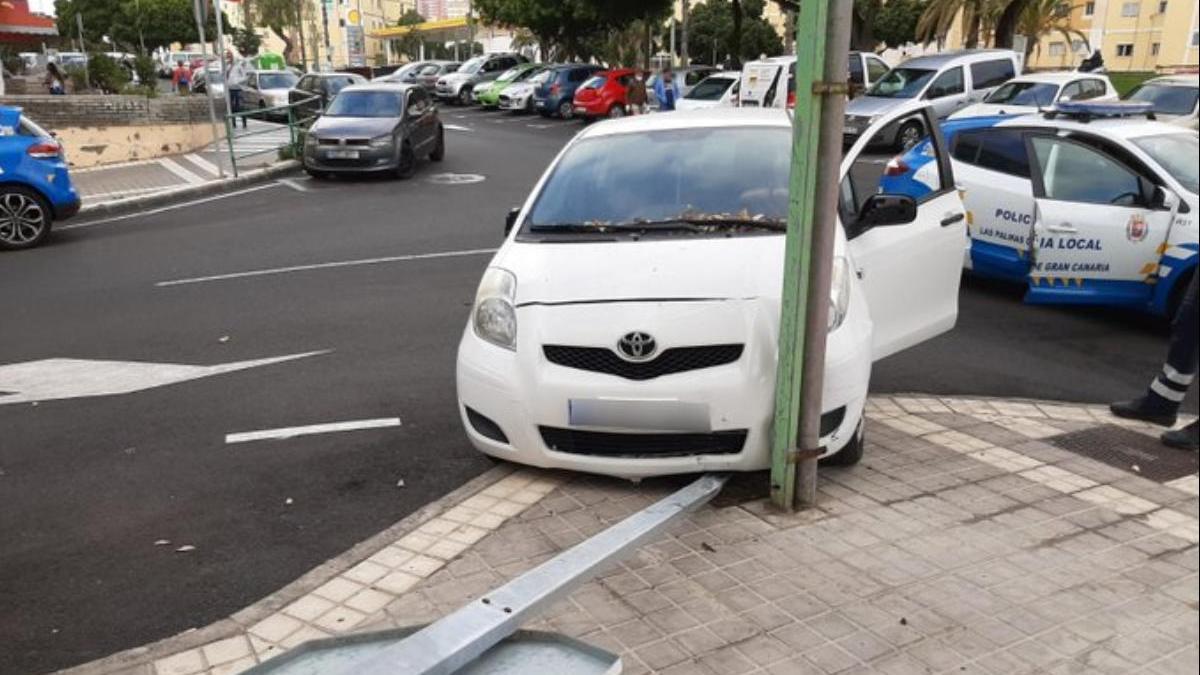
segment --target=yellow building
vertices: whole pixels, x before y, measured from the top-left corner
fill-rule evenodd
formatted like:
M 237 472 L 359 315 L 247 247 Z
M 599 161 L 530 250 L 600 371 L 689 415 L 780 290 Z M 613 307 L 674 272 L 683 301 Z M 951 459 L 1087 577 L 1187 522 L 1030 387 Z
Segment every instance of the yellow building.
M 1169 72 L 1196 69 L 1199 62 L 1197 24 L 1200 8 L 1195 0 L 1096 0 L 1084 2 L 1062 2 L 1063 8 L 1070 8 L 1063 25 L 1080 32 L 1088 39 L 1086 43 L 1078 37 L 1073 37 L 1070 42 L 1057 30 L 1043 35 L 1033 49 L 1027 67 L 1034 69 L 1069 69 L 1075 67 L 1095 49 L 1100 49 L 1107 69 L 1111 71 L 1150 71 Z M 946 37 L 945 47 L 958 49 L 962 44 L 962 23 L 960 18 Z
M 1097 0 L 1075 4 L 1067 23 L 1086 35 L 1091 49 L 1100 49 L 1106 66 L 1111 71 L 1170 71 L 1198 67 L 1197 8 L 1195 0 Z M 1031 57 L 1031 66 L 1038 68 L 1075 67 L 1087 54 L 1087 49 L 1076 37 L 1074 45 L 1069 45 L 1061 34 L 1044 35 L 1038 49 Z
M 352 55 L 350 47 L 357 33 L 361 30 L 362 57 L 366 65 L 385 65 L 388 61 L 388 55 L 384 44 L 377 40 L 367 39 L 366 34 L 397 24 L 403 13 L 416 7 L 416 0 L 329 0 L 322 5 L 322 0 L 299 0 L 302 4 L 303 41 L 306 60 L 312 67 L 329 64 L 336 68 L 350 65 Z M 256 31 L 263 38 L 262 50 L 283 53 L 284 42 L 268 28 L 257 26 Z M 234 26 L 244 25 L 240 3 L 229 3 L 225 11 Z M 293 29 L 289 34 L 299 50 L 301 36 Z

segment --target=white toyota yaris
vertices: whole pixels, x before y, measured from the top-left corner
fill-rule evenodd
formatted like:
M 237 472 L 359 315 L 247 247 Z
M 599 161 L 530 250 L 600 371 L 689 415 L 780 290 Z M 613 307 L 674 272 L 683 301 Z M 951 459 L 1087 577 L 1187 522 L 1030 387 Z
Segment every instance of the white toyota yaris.
M 521 208 L 510 213 L 508 236 L 485 272 L 458 352 L 457 381 L 460 412 L 470 441 L 486 454 L 520 463 L 633 478 L 709 470 L 760 470 L 769 465 L 790 164 L 791 121 L 782 110 L 730 109 L 648 115 L 601 123 L 584 130 L 561 151 Z M 950 329 L 956 320 L 960 267 L 966 244 L 964 212 L 940 135 L 934 137 L 937 189 L 915 202 L 907 196 L 878 194 L 878 183 L 891 151 L 872 154 L 869 141 L 890 126 L 917 116 L 939 135 L 931 109 L 915 105 L 880 118 L 847 154 L 842 165 L 839 235 L 836 246 L 821 426 L 824 455 L 845 464 L 859 460 L 863 445 L 862 413 L 873 361 Z

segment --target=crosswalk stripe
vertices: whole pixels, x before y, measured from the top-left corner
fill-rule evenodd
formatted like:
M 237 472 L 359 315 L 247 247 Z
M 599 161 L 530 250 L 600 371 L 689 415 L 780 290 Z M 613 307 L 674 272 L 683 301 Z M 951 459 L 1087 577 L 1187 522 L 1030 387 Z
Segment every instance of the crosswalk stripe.
M 206 179 L 185 168 L 170 158 L 159 158 L 159 164 L 165 169 L 190 184 L 194 184 L 206 182 Z
M 184 156 L 184 158 L 204 171 L 213 176 L 218 176 L 221 172 L 217 165 L 196 154 L 192 153 Z

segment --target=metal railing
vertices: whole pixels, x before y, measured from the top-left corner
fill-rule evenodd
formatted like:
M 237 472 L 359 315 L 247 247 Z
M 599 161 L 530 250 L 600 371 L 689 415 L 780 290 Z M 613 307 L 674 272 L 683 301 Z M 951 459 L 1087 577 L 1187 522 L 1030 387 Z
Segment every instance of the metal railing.
M 238 176 L 238 162 L 247 158 L 268 153 L 278 153 L 286 147 L 292 157 L 298 158 L 303 149 L 304 137 L 314 121 L 321 116 L 321 110 L 310 111 L 308 105 L 320 98 L 315 96 L 297 102 L 279 106 L 267 107 L 229 113 L 225 117 L 225 134 L 231 169 L 234 176 Z M 277 143 L 243 142 L 256 137 L 279 136 L 279 132 L 286 128 L 286 138 Z M 247 130 L 251 119 L 280 124 L 253 130 Z M 245 131 L 237 133 L 237 120 L 242 120 Z

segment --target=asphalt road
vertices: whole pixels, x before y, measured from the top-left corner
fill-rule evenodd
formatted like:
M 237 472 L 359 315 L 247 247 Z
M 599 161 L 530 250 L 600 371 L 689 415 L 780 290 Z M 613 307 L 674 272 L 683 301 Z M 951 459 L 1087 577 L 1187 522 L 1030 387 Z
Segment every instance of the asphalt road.
M 52 359 L 210 365 L 317 352 L 300 358 L 221 374 L 181 375 L 164 365 L 105 374 L 101 386 L 138 388 L 138 376 L 191 379 L 117 395 L 5 404 L 0 391 L 0 586 L 0 672 L 35 673 L 70 666 L 209 623 L 253 602 L 487 469 L 491 463 L 467 447 L 454 407 L 453 357 L 488 250 L 499 244 L 505 211 L 523 198 L 550 159 L 580 125 L 450 108 L 443 121 L 465 128 L 448 131 L 446 162 L 422 165 L 415 179 L 315 182 L 299 178 L 183 208 L 61 230 L 45 248 L 0 257 L 0 367 Z M 1139 393 L 1158 366 L 1166 344 L 1164 323 L 1135 315 L 1023 306 L 1015 289 L 966 282 L 956 331 L 876 366 L 875 390 L 1000 395 L 1098 402 Z M 232 444 L 226 434 L 311 424 L 399 417 L 401 426 Z M 480 183 L 433 182 L 437 173 L 481 175 Z M 42 363 L 45 376 L 65 373 L 63 362 Z M 374 263 L 308 268 L 304 266 L 369 259 Z M 197 280 L 254 271 L 271 273 Z M 434 253 L 450 256 L 395 259 Z

